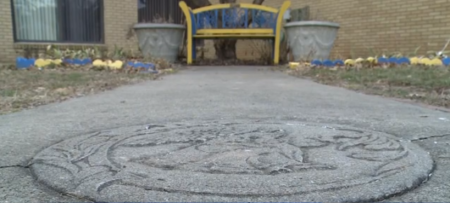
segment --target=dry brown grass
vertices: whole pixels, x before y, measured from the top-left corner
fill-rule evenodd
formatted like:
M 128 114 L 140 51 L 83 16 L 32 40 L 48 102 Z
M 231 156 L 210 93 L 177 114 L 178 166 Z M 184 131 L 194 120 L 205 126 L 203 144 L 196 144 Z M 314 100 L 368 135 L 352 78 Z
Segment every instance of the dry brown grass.
M 64 68 L 60 68 L 40 70 L 36 69 L 28 70 L 17 70 L 0 68 L 0 115 L 19 111 L 25 109 L 54 102 L 60 102 L 71 98 L 84 96 L 111 89 L 122 85 L 131 84 L 147 80 L 154 80 L 162 74 L 138 73 L 133 73 L 106 71 L 99 71 L 84 69 Z
M 288 70 L 290 74 L 298 77 L 309 78 L 317 82 L 328 85 L 338 86 L 353 90 L 359 91 L 364 93 L 389 97 L 411 100 L 425 104 L 443 107 L 450 108 L 450 69 L 447 67 L 436 67 L 408 66 L 407 67 L 381 68 L 341 69 L 319 68 L 303 68 L 295 70 Z

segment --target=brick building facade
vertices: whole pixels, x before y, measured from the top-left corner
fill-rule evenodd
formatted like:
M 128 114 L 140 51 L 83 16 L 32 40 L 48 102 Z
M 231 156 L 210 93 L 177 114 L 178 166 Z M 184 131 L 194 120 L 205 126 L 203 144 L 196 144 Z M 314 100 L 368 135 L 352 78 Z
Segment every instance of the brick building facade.
M 355 57 L 367 57 L 370 53 L 369 49 L 374 49 L 379 52 L 384 50 L 389 53 L 395 52 L 408 53 L 413 52 L 417 47 L 421 47 L 419 52 L 423 54 L 429 51 L 440 51 L 450 37 L 450 0 L 415 0 L 411 1 L 389 0 L 366 1 L 356 0 L 292 0 L 291 9 L 300 8 L 310 6 L 310 16 L 311 20 L 326 20 L 339 23 L 341 27 L 338 34 L 338 38 L 332 52 L 332 57 L 351 57 L 351 52 L 353 52 Z M 266 0 L 265 5 L 276 7 L 281 5 L 282 0 Z M 243 48 L 252 46 L 241 46 L 241 51 L 248 53 L 249 51 Z M 242 0 L 239 2 L 251 2 L 251 0 Z
M 136 0 L 103 0 L 103 42 L 95 44 L 73 43 L 49 43 L 27 42 L 14 42 L 13 23 L 11 4 L 11 0 L 0 0 L 0 13 L 2 13 L 0 20 L 1 29 L 0 30 L 0 62 L 10 62 L 14 61 L 15 57 L 19 55 L 20 56 L 23 50 L 28 47 L 43 49 L 50 44 L 60 45 L 65 48 L 79 48 L 85 46 L 114 47 L 114 45 L 121 47 L 130 47 L 137 48 L 137 42 L 136 38 L 128 39 L 126 37 L 130 27 L 136 23 L 138 19 L 137 6 Z
M 412 52 L 416 47 L 421 46 L 421 52 L 440 50 L 450 36 L 450 0 L 417 0 L 411 1 L 389 0 L 368 1 L 352 0 L 342 0 L 338 1 L 328 0 L 292 0 L 292 8 L 300 8 L 309 5 L 312 20 L 330 20 L 341 24 L 341 28 L 332 55 L 336 57 L 349 57 L 351 52 L 355 53 L 355 57 L 367 56 L 369 49 L 406 52 Z M 130 27 L 138 21 L 137 5 L 136 0 L 103 0 L 103 41 L 94 46 L 111 47 L 115 45 L 126 48 L 132 47 L 137 49 L 137 43 L 136 39 L 127 40 L 126 35 Z M 0 12 L 2 16 L 0 20 L 0 62 L 12 62 L 24 47 L 44 47 L 50 43 L 20 42 L 14 42 L 12 10 L 11 5 L 11 0 L 0 0 Z M 237 55 L 248 57 L 251 47 L 246 45 L 246 41 L 241 41 L 238 46 L 241 53 Z M 265 5 L 276 7 L 281 5 L 282 0 L 266 0 Z M 64 43 L 60 45 L 77 47 L 83 44 Z M 214 56 L 213 49 L 210 49 L 208 56 Z M 238 0 L 238 2 L 251 2 L 251 0 Z M 212 3 L 218 3 L 218 0 L 211 0 Z

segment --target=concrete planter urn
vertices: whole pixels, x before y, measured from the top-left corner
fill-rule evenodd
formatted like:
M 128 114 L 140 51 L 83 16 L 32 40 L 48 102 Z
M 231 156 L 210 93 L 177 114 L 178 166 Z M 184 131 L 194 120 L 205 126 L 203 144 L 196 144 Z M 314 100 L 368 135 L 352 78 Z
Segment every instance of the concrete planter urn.
M 288 41 L 288 45 L 290 48 L 295 61 L 306 60 L 311 60 L 315 59 L 324 60 L 328 59 L 329 57 L 335 41 L 337 37 L 338 30 L 340 26 L 336 23 L 323 21 L 297 21 L 288 23 L 284 26 L 287 34 Z
M 177 60 L 178 54 L 183 41 L 183 35 L 185 30 L 185 26 L 176 24 L 167 24 L 145 23 L 140 23 L 133 26 L 138 38 L 139 46 L 144 56 L 149 56 L 154 58 L 163 59 L 169 62 L 173 62 Z

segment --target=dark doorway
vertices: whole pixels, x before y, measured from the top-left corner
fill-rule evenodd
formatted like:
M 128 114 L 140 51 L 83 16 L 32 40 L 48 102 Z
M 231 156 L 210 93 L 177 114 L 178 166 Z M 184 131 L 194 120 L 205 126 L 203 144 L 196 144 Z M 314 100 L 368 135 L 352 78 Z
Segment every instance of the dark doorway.
M 138 0 L 138 23 L 169 23 L 182 24 L 184 16 L 179 6 L 179 0 Z

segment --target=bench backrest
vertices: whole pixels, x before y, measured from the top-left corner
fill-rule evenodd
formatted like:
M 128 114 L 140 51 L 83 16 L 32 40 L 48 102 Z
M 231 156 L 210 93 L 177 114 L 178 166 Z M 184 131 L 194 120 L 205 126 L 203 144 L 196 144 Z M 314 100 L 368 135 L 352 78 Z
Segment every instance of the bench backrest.
M 184 1 L 180 1 L 180 6 L 184 13 L 188 22 L 188 26 L 192 26 L 193 33 L 200 29 L 241 29 L 264 28 L 276 29 L 278 23 L 281 24 L 284 13 L 290 6 L 290 1 L 285 1 L 282 6 L 278 9 L 262 5 L 258 5 L 245 3 L 235 4 L 216 4 L 191 10 Z

